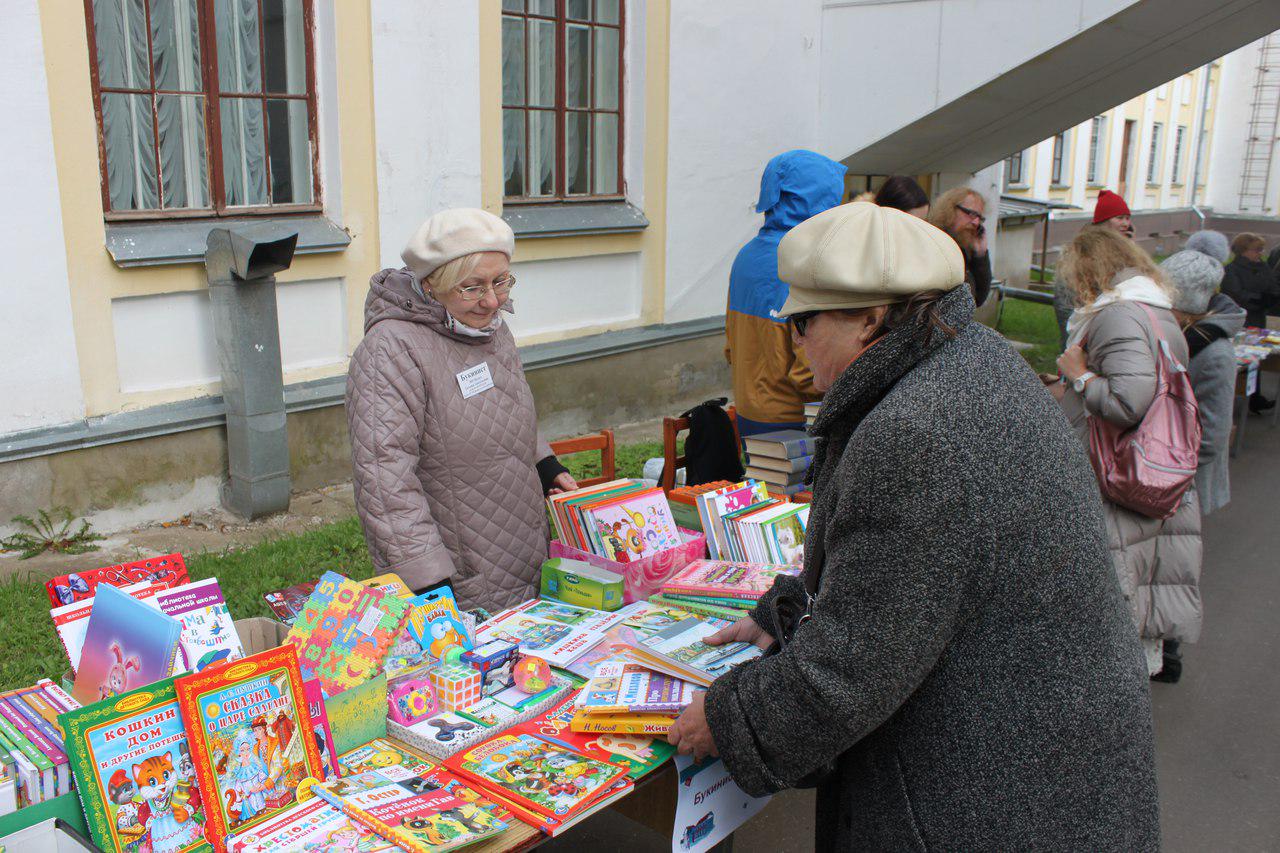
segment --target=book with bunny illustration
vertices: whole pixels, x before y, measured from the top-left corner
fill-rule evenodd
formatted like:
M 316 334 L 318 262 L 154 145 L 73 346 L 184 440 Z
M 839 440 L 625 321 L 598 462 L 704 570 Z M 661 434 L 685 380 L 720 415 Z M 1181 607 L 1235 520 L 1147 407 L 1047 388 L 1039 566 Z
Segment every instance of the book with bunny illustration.
M 77 789 L 94 844 L 105 851 L 189 851 L 209 849 L 205 839 L 206 804 L 198 787 L 188 739 L 179 710 L 173 677 L 60 714 Z
M 180 622 L 113 586 L 99 584 L 88 623 L 71 695 L 84 706 L 166 678 L 180 670 L 179 647 L 182 627 Z
M 552 742 L 560 743 L 588 757 L 624 767 L 631 779 L 639 779 L 659 767 L 676 752 L 676 748 L 663 739 L 642 735 L 599 732 L 585 733 L 572 730 L 572 719 L 579 710 L 573 697 L 533 720 L 515 727 L 515 731 L 527 733 Z
M 313 735 L 295 648 L 286 644 L 231 663 L 178 678 L 174 684 L 188 737 L 202 801 L 206 804 L 207 837 L 219 853 L 225 853 L 225 838 L 230 832 L 241 834 L 295 804 L 298 785 L 305 777 L 324 778 L 324 769 Z

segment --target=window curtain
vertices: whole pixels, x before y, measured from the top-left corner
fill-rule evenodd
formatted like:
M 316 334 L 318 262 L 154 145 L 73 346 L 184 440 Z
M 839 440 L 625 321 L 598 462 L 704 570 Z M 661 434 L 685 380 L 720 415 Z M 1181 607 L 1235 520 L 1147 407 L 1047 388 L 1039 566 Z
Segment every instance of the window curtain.
M 208 207 L 204 127 L 203 100 L 199 95 L 157 95 L 156 112 L 158 121 L 163 203 L 165 208 Z M 198 23 L 194 0 L 151 0 L 152 44 L 155 80 L 158 89 L 196 91 L 201 89 Z
M 267 151 L 262 101 L 257 99 L 223 97 L 220 102 L 222 155 L 227 206 L 261 205 L 269 202 L 267 176 Z M 257 0 L 216 0 L 215 9 L 220 84 L 222 92 L 257 93 L 262 91 Z
M 106 93 L 102 97 L 103 133 L 107 164 L 108 193 L 113 210 L 153 209 L 159 207 L 150 96 L 145 94 Z M 93 0 L 94 23 L 100 82 L 104 86 L 147 90 L 150 86 L 148 65 L 145 0 Z

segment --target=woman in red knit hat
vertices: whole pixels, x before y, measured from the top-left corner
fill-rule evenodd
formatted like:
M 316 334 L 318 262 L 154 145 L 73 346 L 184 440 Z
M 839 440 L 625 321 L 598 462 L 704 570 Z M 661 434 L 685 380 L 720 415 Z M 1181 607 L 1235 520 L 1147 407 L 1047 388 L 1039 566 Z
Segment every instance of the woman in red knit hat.
M 1098 196 L 1092 221 L 1092 226 L 1108 228 L 1130 238 L 1134 237 L 1130 208 L 1121 195 L 1102 188 Z M 1060 331 L 1060 345 L 1065 350 L 1067 338 L 1066 324 L 1075 307 L 1070 285 L 1061 275 L 1055 278 L 1054 295 L 1054 308 Z

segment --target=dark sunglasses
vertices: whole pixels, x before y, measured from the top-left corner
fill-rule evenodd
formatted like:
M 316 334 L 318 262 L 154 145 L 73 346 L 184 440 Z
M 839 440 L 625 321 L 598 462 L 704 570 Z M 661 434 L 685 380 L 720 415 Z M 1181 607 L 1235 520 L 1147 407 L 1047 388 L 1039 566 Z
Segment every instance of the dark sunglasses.
M 820 312 L 816 311 L 809 311 L 793 314 L 788 318 L 796 334 L 800 337 L 805 336 L 807 326 L 812 319 Z
M 960 211 L 977 220 L 978 224 L 984 224 L 986 220 L 985 216 L 969 208 L 962 205 L 957 205 L 956 208 Z

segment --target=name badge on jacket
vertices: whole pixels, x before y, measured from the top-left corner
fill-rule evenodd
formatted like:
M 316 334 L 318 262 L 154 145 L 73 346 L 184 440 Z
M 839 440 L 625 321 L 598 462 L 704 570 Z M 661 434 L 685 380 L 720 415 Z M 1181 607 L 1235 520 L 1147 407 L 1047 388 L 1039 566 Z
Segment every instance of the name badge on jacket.
M 467 399 L 494 387 L 493 379 L 487 361 L 456 374 L 456 376 L 463 398 Z

